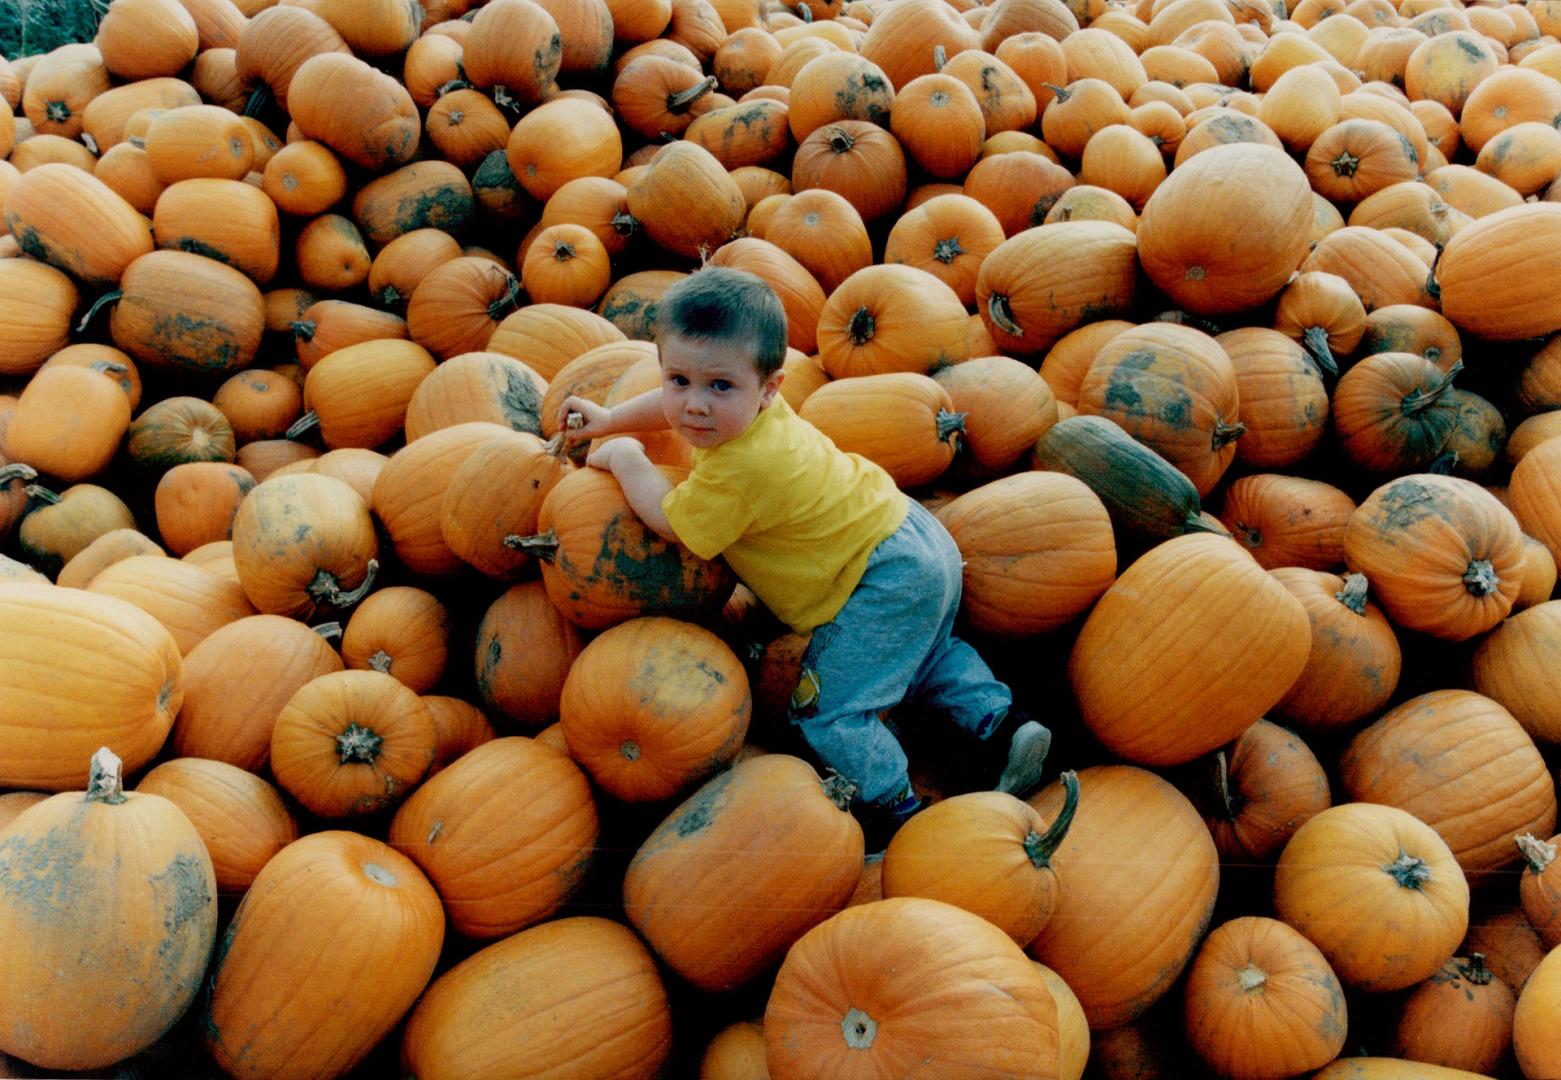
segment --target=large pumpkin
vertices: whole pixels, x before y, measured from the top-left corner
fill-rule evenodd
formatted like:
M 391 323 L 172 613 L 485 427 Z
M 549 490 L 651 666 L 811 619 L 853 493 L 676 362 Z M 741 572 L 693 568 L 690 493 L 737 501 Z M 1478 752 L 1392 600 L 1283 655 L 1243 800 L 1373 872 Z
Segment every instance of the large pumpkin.
M 1561 743 L 1561 697 L 1558 693 L 1557 675 L 1561 668 L 1561 601 L 1546 601 L 1503 621 L 1480 643 L 1473 656 L 1473 689 L 1499 702 L 1513 714 L 1535 740 L 1546 747 Z
M 1434 270 L 1443 314 L 1462 330 L 1490 339 L 1511 340 L 1547 335 L 1561 328 L 1561 312 L 1545 284 L 1561 272 L 1561 208 L 1549 201 L 1512 207 L 1481 217 L 1449 239 Z
M 293 842 L 271 859 L 256 877 L 224 935 L 211 971 L 201 1023 L 208 1049 L 220 1067 L 234 1078 L 277 1079 L 344 1075 L 388 1033 L 412 1005 L 432 976 L 444 940 L 444 914 L 434 888 L 411 861 L 379 840 L 356 833 L 326 830 Z
M 1069 676 L 1085 722 L 1106 748 L 1129 761 L 1158 765 L 1182 763 L 1225 744 L 1280 700 L 1304 667 L 1312 643 L 1303 606 L 1228 538 L 1199 533 L 1163 542 L 1133 563 L 1106 592 L 1084 623 L 1069 660 Z
M 260 612 L 308 618 L 322 610 L 348 608 L 369 591 L 377 565 L 378 543 L 367 504 L 345 482 L 321 475 L 294 474 L 262 482 L 242 502 L 233 522 L 234 559 L 245 594 Z
M 1210 147 L 1178 166 L 1150 196 L 1143 209 L 1137 234 L 1139 258 L 1148 277 L 1181 307 L 1198 315 L 1221 315 L 1253 308 L 1276 296 L 1307 254 L 1313 217 L 1312 193 L 1305 174 L 1282 150 L 1249 142 Z
M 668 965 L 703 991 L 729 991 L 752 980 L 780 958 L 802 934 L 842 908 L 857 884 L 862 863 L 863 839 L 838 780 L 822 781 L 810 765 L 788 754 L 764 754 L 746 760 L 710 780 L 668 815 L 641 845 L 624 876 L 624 905 L 629 919 Z
M 150 615 L 117 598 L 41 584 L 14 583 L 0 589 L 0 785 L 57 791 L 84 788 L 91 754 L 105 744 L 116 747 L 129 770 L 139 769 L 160 750 L 184 697 L 184 668 L 172 635 Z
M 1007 935 L 978 916 L 937 900 L 902 897 L 847 908 L 809 931 L 788 952 L 765 1008 L 764 1031 L 769 1075 L 776 1080 L 812 1080 L 819 1077 L 908 1076 L 935 1062 L 938 1075 L 951 1077 L 1014 1076 L 1055 1077 L 1059 1066 L 1058 1008 L 1044 978 Z
M 60 794 L 25 811 L 6 828 L 0 847 L 0 936 L 5 940 L 7 980 L 0 990 L 0 1049 L 49 1070 L 103 1069 L 150 1046 L 174 1026 L 196 996 L 216 938 L 217 910 L 212 864 L 199 835 L 179 807 L 157 795 L 123 791 L 120 760 L 105 747 L 93 755 L 86 793 Z
M 48 163 L 29 170 L 12 185 L 9 195 L 3 200 L 4 224 L 24 253 L 62 269 L 90 288 L 113 287 L 135 259 L 153 250 L 152 236 L 143 218 L 120 196 L 92 174 L 63 163 Z

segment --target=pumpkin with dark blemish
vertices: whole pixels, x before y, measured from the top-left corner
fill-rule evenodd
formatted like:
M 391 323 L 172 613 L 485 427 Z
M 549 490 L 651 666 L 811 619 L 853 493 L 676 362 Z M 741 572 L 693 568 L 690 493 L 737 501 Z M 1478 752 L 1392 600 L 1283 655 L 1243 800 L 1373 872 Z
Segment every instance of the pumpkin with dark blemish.
M 751 699 L 746 671 L 731 649 L 710 631 L 688 622 L 662 616 L 647 616 L 615 625 L 588 643 L 568 671 L 560 701 L 560 719 L 571 756 L 613 797 L 628 802 L 652 802 L 676 796 L 730 763 L 742 745 L 749 724 Z
M 200 375 L 231 373 L 252 364 L 264 330 L 265 304 L 259 289 L 244 273 L 204 256 L 182 251 L 160 250 L 140 256 L 124 270 L 109 327 L 115 345 L 149 366 Z
M 490 604 L 477 629 L 474 661 L 477 698 L 495 715 L 528 732 L 557 720 L 564 678 L 585 644 L 580 631 L 563 617 L 548 598 L 540 581 L 532 581 L 512 586 Z
M 861 871 L 864 846 L 862 830 L 849 812 L 850 787 L 837 777 L 825 780 L 804 760 L 786 754 L 765 754 L 745 760 L 711 779 L 674 810 L 642 843 L 624 875 L 624 903 L 627 916 L 666 964 L 704 991 L 721 992 L 739 988 L 776 962 L 802 934 L 842 908 L 853 893 Z
M 150 1046 L 171 1029 L 195 998 L 216 938 L 217 911 L 214 871 L 200 836 L 177 805 L 158 795 L 123 791 L 120 760 L 104 747 L 93 756 L 87 791 L 60 794 L 23 812 L 7 829 L 0 845 L 0 939 L 5 940 L 7 980 L 0 990 L 0 1049 L 50 1071 L 103 1069 Z
M 259 611 L 307 619 L 322 611 L 352 606 L 369 589 L 380 548 L 367 504 L 348 484 L 329 476 L 299 473 L 262 481 L 243 500 L 233 522 L 234 561 L 246 595 Z

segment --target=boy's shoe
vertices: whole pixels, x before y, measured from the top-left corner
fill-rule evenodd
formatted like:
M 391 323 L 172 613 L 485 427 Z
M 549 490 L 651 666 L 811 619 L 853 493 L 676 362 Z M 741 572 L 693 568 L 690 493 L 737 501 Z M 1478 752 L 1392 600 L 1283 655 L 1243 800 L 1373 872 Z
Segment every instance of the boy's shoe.
M 864 851 L 868 857 L 880 856 L 886 849 L 890 840 L 903 824 L 924 807 L 918 796 L 913 793 L 893 806 L 871 808 L 863 815 Z
M 1022 710 L 1013 709 L 1009 718 L 1013 723 L 1006 723 L 995 732 L 992 738 L 1000 741 L 1009 732 L 1006 756 L 995 790 L 1024 799 L 1040 786 L 1044 767 L 1051 743 L 1051 733 L 1049 729 L 1028 717 Z

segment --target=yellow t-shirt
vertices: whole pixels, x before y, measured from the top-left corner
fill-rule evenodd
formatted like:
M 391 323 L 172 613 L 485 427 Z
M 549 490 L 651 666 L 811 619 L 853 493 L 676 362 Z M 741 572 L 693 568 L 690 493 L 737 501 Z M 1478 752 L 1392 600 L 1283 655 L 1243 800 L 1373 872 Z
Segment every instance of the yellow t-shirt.
M 778 394 L 741 435 L 713 449 L 693 449 L 691 474 L 663 498 L 662 508 L 682 543 L 703 559 L 723 555 L 738 577 L 783 621 L 801 634 L 834 618 L 858 583 L 873 549 L 901 525 L 909 503 L 887 472 L 861 455 L 840 451 L 826 435 L 800 418 Z

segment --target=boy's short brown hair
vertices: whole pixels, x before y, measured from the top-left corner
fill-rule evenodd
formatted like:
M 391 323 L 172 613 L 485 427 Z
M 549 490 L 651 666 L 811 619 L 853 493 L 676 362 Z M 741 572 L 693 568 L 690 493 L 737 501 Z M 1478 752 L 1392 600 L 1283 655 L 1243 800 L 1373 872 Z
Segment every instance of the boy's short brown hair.
M 764 280 L 749 272 L 732 268 L 706 266 L 670 287 L 659 301 L 656 324 L 657 334 L 666 333 L 689 339 L 740 342 L 750 347 L 762 378 L 767 378 L 781 367 L 787 351 L 787 317 L 779 298 Z

